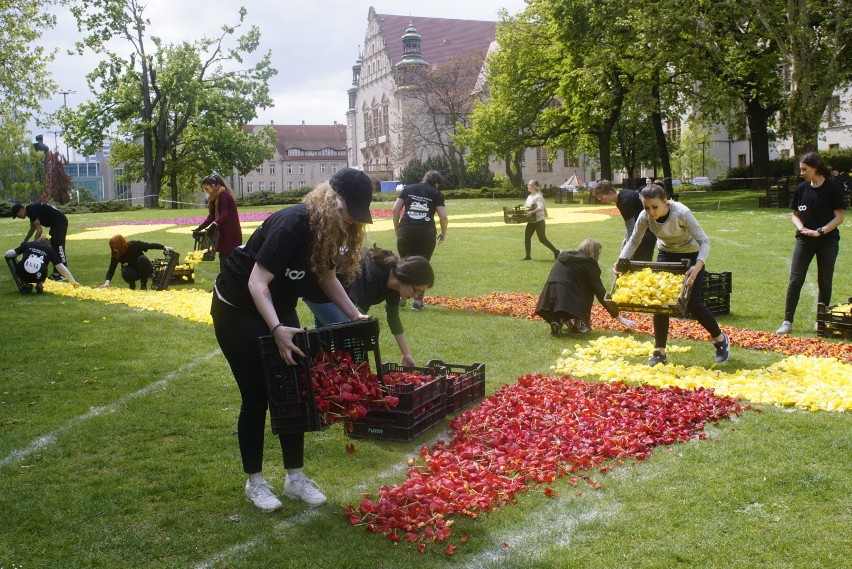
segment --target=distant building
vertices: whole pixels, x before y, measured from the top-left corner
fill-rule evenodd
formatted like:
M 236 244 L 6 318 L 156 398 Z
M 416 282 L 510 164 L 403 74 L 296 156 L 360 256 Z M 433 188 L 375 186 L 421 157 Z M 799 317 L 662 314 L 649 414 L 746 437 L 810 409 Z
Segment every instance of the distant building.
M 323 125 L 306 125 L 303 121 L 302 125 L 272 125 L 279 136 L 273 157 L 265 161 L 255 170 L 243 176 L 234 171 L 233 178 L 233 190 L 239 197 L 259 192 L 277 192 L 304 187 L 313 187 L 320 182 L 328 179 L 339 169 L 347 166 L 346 135 L 346 126 L 341 124 Z M 247 131 L 254 132 L 260 129 L 263 125 L 246 125 Z

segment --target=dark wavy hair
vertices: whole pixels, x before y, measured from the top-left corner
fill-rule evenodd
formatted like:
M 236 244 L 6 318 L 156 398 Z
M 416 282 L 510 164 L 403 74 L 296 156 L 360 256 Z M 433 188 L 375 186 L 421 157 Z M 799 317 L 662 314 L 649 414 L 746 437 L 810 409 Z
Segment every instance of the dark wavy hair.
M 410 256 L 400 259 L 391 250 L 379 248 L 375 244 L 368 252 L 374 263 L 382 267 L 390 267 L 392 275 L 396 277 L 401 283 L 414 286 L 426 286 L 430 288 L 434 285 L 434 272 L 428 260 L 421 256 Z
M 815 169 L 817 173 L 821 175 L 827 179 L 832 177 L 831 170 L 829 166 L 818 152 L 811 151 L 806 153 L 800 158 L 799 162 L 811 167 Z
M 442 176 L 439 172 L 434 170 L 430 170 L 425 173 L 422 182 L 430 185 L 436 188 L 440 184 L 442 180 Z

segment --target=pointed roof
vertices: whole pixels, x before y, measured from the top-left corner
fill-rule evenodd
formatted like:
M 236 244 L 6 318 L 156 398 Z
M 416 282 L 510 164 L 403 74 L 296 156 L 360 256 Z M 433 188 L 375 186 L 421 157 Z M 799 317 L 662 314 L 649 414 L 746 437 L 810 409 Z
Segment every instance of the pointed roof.
M 586 183 L 583 179 L 578 177 L 575 173 L 559 187 L 562 188 L 567 188 L 568 186 L 581 187 L 585 187 Z
M 416 28 L 416 33 L 422 37 L 421 48 L 421 57 L 434 66 L 446 62 L 462 54 L 478 54 L 484 59 L 490 44 L 495 38 L 496 22 L 487 21 L 401 16 L 385 14 L 376 14 L 375 18 L 379 25 L 385 48 L 392 65 L 403 59 L 403 44 L 401 40 L 411 24 Z

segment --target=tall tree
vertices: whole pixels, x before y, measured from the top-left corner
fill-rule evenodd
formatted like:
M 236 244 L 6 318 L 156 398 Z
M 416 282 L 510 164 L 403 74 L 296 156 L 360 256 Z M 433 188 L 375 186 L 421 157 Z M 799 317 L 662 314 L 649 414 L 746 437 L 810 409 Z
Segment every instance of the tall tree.
M 225 42 L 242 26 L 246 13 L 244 7 L 239 10 L 239 24 L 223 26 L 219 35 L 177 45 L 165 45 L 157 36 L 147 36 L 148 21 L 144 16 L 145 6 L 137 0 L 82 0 L 72 9 L 84 38 L 77 46 L 81 52 L 87 48 L 107 56 L 88 77 L 90 90 L 96 95 L 94 100 L 60 114 L 71 144 L 90 152 L 101 147 L 108 128 L 114 124 L 126 141 L 140 141 L 146 207 L 158 207 L 164 175 L 174 146 L 180 146 L 185 132 L 193 121 L 203 124 L 246 124 L 256 115 L 256 109 L 271 106 L 267 80 L 277 72 L 270 66 L 270 54 L 261 55 L 253 65 L 245 63 L 246 57 L 259 49 L 260 33 L 257 27 L 252 27 L 243 35 L 235 38 L 235 47 L 227 47 Z M 125 40 L 133 52 L 126 58 L 107 50 L 106 43 L 116 37 Z M 221 106 L 223 99 L 210 94 L 216 93 L 233 104 Z
M 43 152 L 34 150 L 33 147 L 18 129 L 0 129 L 0 196 L 9 200 L 24 201 L 39 194 L 42 190 L 42 184 L 45 156 Z
M 748 0 L 747 4 L 753 9 L 763 25 L 769 38 L 777 47 L 789 68 L 789 89 L 785 117 L 792 133 L 794 151 L 798 156 L 809 150 L 817 150 L 819 130 L 825 111 L 836 90 L 848 86 L 852 80 L 852 2 L 840 0 Z

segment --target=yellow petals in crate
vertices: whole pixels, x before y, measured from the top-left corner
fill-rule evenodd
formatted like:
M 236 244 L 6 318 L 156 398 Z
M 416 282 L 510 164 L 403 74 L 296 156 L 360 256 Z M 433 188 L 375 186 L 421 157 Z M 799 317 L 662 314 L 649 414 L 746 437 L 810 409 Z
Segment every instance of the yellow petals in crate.
M 837 312 L 847 314 L 852 314 L 852 303 L 848 303 L 844 304 L 838 305 L 832 308 L 832 312 Z
M 615 289 L 612 295 L 612 300 L 617 303 L 650 306 L 660 306 L 674 304 L 681 292 L 684 278 L 683 274 L 675 274 L 663 271 L 654 271 L 647 267 L 639 271 L 624 273 L 617 278 Z

